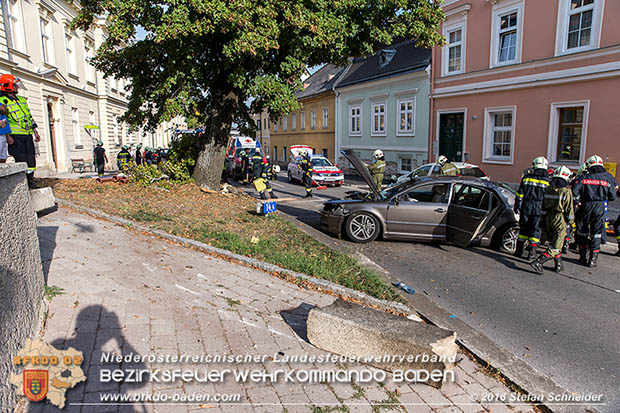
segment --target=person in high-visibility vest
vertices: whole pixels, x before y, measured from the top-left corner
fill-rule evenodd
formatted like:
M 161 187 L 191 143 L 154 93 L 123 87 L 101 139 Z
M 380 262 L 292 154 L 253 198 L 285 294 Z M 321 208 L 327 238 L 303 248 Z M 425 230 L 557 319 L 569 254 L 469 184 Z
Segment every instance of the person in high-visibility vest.
M 34 180 L 34 173 L 36 169 L 36 154 L 34 141 L 39 142 L 40 136 L 37 130 L 37 125 L 34 121 L 26 99 L 18 94 L 21 83 L 18 78 L 10 74 L 4 74 L 0 76 L 0 103 L 4 104 L 8 111 L 8 116 L 11 134 L 7 136 L 8 150 L 9 154 L 14 157 L 16 162 L 26 162 L 28 167 L 27 172 L 27 179 L 29 187 L 36 187 Z

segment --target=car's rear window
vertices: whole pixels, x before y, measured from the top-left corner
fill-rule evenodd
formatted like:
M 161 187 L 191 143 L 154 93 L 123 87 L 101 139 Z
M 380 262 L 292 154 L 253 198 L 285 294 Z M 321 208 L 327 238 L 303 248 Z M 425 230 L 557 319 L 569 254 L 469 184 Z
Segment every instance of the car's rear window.
M 463 167 L 465 168 L 460 168 L 460 173 L 462 176 L 473 177 L 478 177 L 476 178 L 484 177 L 486 176 L 484 172 L 478 167 Z

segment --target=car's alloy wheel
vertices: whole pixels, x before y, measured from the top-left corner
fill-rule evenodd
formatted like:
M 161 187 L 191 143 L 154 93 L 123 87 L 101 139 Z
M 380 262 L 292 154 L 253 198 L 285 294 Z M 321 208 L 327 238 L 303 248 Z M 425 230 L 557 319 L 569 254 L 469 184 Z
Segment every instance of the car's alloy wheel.
M 501 235 L 500 242 L 500 249 L 505 252 L 512 253 L 516 250 L 516 246 L 518 237 L 519 229 L 518 227 L 510 227 L 505 229 Z
M 359 213 L 351 216 L 347 219 L 346 228 L 347 235 L 353 242 L 364 243 L 371 242 L 377 238 L 379 234 L 380 225 L 376 217 L 367 213 Z

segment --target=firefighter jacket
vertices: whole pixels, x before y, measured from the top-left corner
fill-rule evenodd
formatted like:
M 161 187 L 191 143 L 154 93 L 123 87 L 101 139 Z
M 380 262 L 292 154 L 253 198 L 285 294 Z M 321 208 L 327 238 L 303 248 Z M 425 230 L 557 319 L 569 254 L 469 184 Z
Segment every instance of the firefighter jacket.
M 305 175 L 310 177 L 312 174 L 313 170 L 311 158 L 310 156 L 303 156 L 299 162 L 298 162 Z
M 122 149 L 117 155 L 117 159 L 119 167 L 127 166 L 132 159 L 131 155 L 129 151 Z
M 573 194 L 575 201 L 583 204 L 592 203 L 604 203 L 604 201 L 612 201 L 616 199 L 616 188 L 617 184 L 614 178 L 601 166 L 595 166 L 586 174 L 578 177 L 573 187 Z
M 562 182 L 555 181 L 555 179 L 561 180 L 561 178 L 556 178 L 551 180 L 551 185 L 546 190 L 544 194 L 543 205 L 543 209 L 547 215 L 555 215 L 563 216 L 566 224 L 572 226 L 574 222 L 573 197 L 572 192 L 566 181 Z
M 22 135 L 31 135 L 37 126 L 33 119 L 26 99 L 18 95 L 15 99 L 4 93 L 0 99 L 0 103 L 2 103 L 7 107 L 9 123 L 11 130 L 11 134 Z
M 453 163 L 447 162 L 442 166 L 441 167 L 441 175 L 452 176 L 458 176 L 459 174 L 459 170 Z
M 263 169 L 263 163 L 264 161 L 262 156 L 258 153 L 254 155 L 253 155 L 251 159 L 252 163 L 253 173 L 253 178 L 257 178 L 261 177 Z
M 523 215 L 542 215 L 543 211 L 542 206 L 545 192 L 549 186 L 550 179 L 546 170 L 541 168 L 537 168 L 523 176 L 523 177 L 516 195 L 514 209 Z

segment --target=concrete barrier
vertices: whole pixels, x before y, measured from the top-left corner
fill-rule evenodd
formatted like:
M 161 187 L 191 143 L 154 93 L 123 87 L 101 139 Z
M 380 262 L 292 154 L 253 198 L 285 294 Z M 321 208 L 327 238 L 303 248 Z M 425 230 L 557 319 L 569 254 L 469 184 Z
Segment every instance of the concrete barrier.
M 2 296 L 0 300 L 0 360 L 0 412 L 11 412 L 16 401 L 13 389 L 9 383 L 9 377 L 13 369 L 11 356 L 16 354 L 24 344 L 26 338 L 31 337 L 39 330 L 39 313 L 42 303 L 44 283 L 37 232 L 37 219 L 31 204 L 26 178 L 26 163 L 14 163 L 12 164 L 0 164 L 0 292 Z
M 445 380 L 450 381 L 454 377 L 451 371 L 459 347 L 455 342 L 456 334 L 450 331 L 390 314 L 385 312 L 339 300 L 328 306 L 311 309 L 307 323 L 307 335 L 310 342 L 317 347 L 339 355 L 354 358 L 371 365 L 395 373 L 409 372 L 409 377 L 439 389 Z M 427 372 L 430 377 L 426 380 L 419 380 L 425 378 Z
M 35 212 L 40 212 L 51 209 L 55 207 L 55 200 L 52 189 L 49 187 L 45 187 L 43 188 L 31 189 L 29 192 L 32 206 Z

